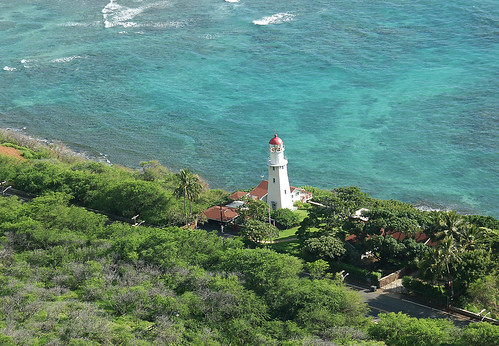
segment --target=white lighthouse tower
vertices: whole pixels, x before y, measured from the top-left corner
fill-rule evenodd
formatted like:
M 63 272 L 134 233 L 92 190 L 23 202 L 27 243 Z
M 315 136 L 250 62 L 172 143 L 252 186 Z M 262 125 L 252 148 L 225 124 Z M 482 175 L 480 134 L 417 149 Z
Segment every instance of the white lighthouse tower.
M 292 199 L 287 170 L 287 160 L 284 156 L 284 149 L 283 141 L 275 134 L 273 138 L 269 142 L 270 157 L 268 161 L 269 174 L 268 175 L 268 188 L 267 203 L 274 210 L 282 208 L 294 209 Z

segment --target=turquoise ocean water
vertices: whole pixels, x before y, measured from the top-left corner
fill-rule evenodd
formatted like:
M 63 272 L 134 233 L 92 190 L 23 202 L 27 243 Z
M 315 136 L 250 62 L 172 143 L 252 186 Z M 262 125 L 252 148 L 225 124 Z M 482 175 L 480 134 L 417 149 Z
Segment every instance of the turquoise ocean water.
M 230 0 L 89 0 L 73 1 L 51 0 L 0 0 L 0 127 L 21 128 L 30 136 L 62 141 L 75 150 L 133 167 L 153 158 L 175 170 L 187 167 L 203 176 L 212 186 L 230 190 L 255 186 L 266 172 L 267 144 L 276 129 L 284 141 L 289 162 L 290 183 L 295 186 L 310 185 L 326 188 L 357 185 L 372 196 L 499 217 L 499 0 L 401 0 L 397 1 L 337 0 Z

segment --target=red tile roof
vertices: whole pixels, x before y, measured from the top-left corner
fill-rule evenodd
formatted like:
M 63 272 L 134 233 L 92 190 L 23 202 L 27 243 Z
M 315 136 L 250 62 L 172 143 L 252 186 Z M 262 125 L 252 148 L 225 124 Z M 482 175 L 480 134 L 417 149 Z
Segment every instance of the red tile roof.
M 203 212 L 204 215 L 210 220 L 221 221 L 221 213 L 222 215 L 222 221 L 225 222 L 229 222 L 231 221 L 239 215 L 233 208 L 229 208 L 225 206 L 219 207 L 221 206 L 212 206 Z
M 242 191 L 237 191 L 235 192 L 229 196 L 228 197 L 228 198 L 233 200 L 237 200 L 247 195 L 249 193 Z
M 249 192 L 250 195 L 258 197 L 260 199 L 267 195 L 268 193 L 268 181 L 266 180 L 262 180 L 259 185 Z

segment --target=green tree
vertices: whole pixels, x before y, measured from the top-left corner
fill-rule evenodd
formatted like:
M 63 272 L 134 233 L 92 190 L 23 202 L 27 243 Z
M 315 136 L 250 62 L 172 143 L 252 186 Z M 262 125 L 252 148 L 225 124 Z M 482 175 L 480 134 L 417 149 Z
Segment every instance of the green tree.
M 295 257 L 283 254 L 279 254 L 271 250 L 264 248 L 259 248 L 255 249 L 230 249 L 224 252 L 220 259 L 219 270 L 229 273 L 237 272 L 240 277 L 244 280 L 244 284 L 248 289 L 252 289 L 258 294 L 264 294 L 278 287 L 283 280 L 288 279 L 297 279 L 299 274 L 303 269 L 302 261 Z
M 400 258 L 403 253 L 405 249 L 405 245 L 399 242 L 390 235 L 385 236 L 379 235 L 374 235 L 366 241 L 367 246 L 372 252 L 377 259 L 384 263 L 388 262 L 388 260 Z
M 442 212 L 438 214 L 436 221 L 431 230 L 433 234 L 433 239 L 437 241 L 441 240 L 447 237 L 452 237 L 456 242 L 460 242 L 469 227 L 466 218 L 458 214 L 454 211 L 450 211 L 448 212 Z
M 23 211 L 23 206 L 21 200 L 14 196 L 10 197 L 0 198 L 0 224 L 4 222 L 14 222 L 20 218 Z
M 442 345 L 451 344 L 454 340 L 457 329 L 450 320 L 436 319 L 422 319 L 412 318 L 400 312 L 396 314 L 392 312 L 387 314 L 384 313 L 378 314 L 379 322 L 370 326 L 368 331 L 371 336 L 377 340 L 382 340 L 388 345 Z
M 486 309 L 494 314 L 499 315 L 499 277 L 496 273 L 495 275 L 490 275 L 480 278 L 473 283 L 469 285 L 469 288 L 467 290 L 467 294 L 471 303 L 481 309 Z
M 288 209 L 279 209 L 277 210 L 276 210 L 271 213 L 271 217 L 275 220 L 276 224 L 277 227 L 282 230 L 289 229 L 298 225 L 299 225 L 299 218 L 297 214 L 292 211 Z
M 329 269 L 329 263 L 322 259 L 320 259 L 313 262 L 308 262 L 304 265 L 306 272 L 307 270 L 312 277 L 312 278 L 317 279 L 321 279 L 326 277 Z
M 451 289 L 451 297 L 454 297 L 454 287 L 453 282 L 455 271 L 455 266 L 461 259 L 459 249 L 453 237 L 446 237 L 440 241 L 436 248 L 429 252 L 426 260 L 421 263 L 421 267 L 423 268 L 423 278 L 441 279 L 445 279 L 448 285 Z
M 437 248 L 437 252 L 438 256 L 444 264 L 446 269 L 447 281 L 451 289 L 451 297 L 454 297 L 454 287 L 453 280 L 454 276 L 452 271 L 453 265 L 460 261 L 461 259 L 459 250 L 455 242 L 453 237 L 447 237 L 442 240 Z
M 279 236 L 279 231 L 276 227 L 271 224 L 257 220 L 251 219 L 244 223 L 240 232 L 239 233 L 243 239 L 258 243 L 259 242 L 269 240 L 269 241 Z
M 479 323 L 471 323 L 465 327 L 464 327 L 461 335 L 457 342 L 458 345 L 466 346 L 470 345 L 479 346 L 496 346 L 499 339 L 499 326 L 484 322 Z
M 156 160 L 141 162 L 140 165 L 142 168 L 142 170 L 140 178 L 147 181 L 161 181 L 166 179 L 164 178 L 170 178 L 174 175 L 169 169 L 163 166 Z
M 303 247 L 304 251 L 310 255 L 314 258 L 320 258 L 326 260 L 332 260 L 337 259 L 345 254 L 346 250 L 344 246 L 343 242 L 336 237 L 329 235 L 324 235 L 317 238 L 311 238 L 306 240 Z
M 275 290 L 269 291 L 267 300 L 274 316 L 281 319 L 287 319 L 296 321 L 301 327 L 316 335 L 334 326 L 356 326 L 365 323 L 366 304 L 362 302 L 361 296 L 332 280 L 312 280 L 306 279 L 294 280 L 288 279 L 282 281 Z
M 269 207 L 267 203 L 261 200 L 255 199 L 246 198 L 242 200 L 246 203 L 238 208 L 238 211 L 240 215 L 239 219 L 241 223 L 245 223 L 249 219 L 261 221 L 268 221 L 269 217 Z
M 407 238 L 402 241 L 405 247 L 403 251 L 402 259 L 407 265 L 416 266 L 424 257 L 428 252 L 430 248 L 425 244 L 421 242 L 417 242 L 411 238 Z
M 475 250 L 462 252 L 460 255 L 460 261 L 455 264 L 455 274 L 454 281 L 456 290 L 460 293 L 466 290 L 473 282 L 499 271 L 499 264 L 492 258 L 490 250 L 480 249 Z
M 153 224 L 159 224 L 167 222 L 165 214 L 171 205 L 170 198 L 172 197 L 167 192 L 158 185 L 152 182 L 128 179 L 130 180 L 117 181 L 110 183 L 105 187 L 106 194 L 102 194 L 96 206 L 98 209 L 105 210 L 113 214 L 119 215 L 127 218 L 131 218 L 139 214 L 141 219 Z
M 189 172 L 188 168 L 185 168 L 175 175 L 177 176 L 178 182 L 177 188 L 174 190 L 174 194 L 176 197 L 183 198 L 184 206 L 184 211 L 186 219 L 188 219 L 187 207 L 186 202 L 189 201 L 190 212 L 192 215 L 191 202 L 198 197 L 202 189 L 201 181 L 198 176 Z

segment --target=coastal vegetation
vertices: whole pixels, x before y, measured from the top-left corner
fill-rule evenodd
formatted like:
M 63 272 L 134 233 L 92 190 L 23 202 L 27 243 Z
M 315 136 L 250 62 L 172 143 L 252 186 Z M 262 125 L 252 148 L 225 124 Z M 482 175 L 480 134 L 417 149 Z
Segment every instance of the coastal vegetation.
M 260 241 L 275 238 L 279 230 L 268 225 L 268 208 L 255 201 L 245 212 L 241 237 L 223 238 L 203 230 L 186 227 L 204 209 L 226 199 L 228 194 L 220 190 L 210 190 L 202 180 L 187 170 L 176 174 L 154 161 L 143 163 L 138 171 L 63 154 L 50 147 L 41 147 L 3 136 L 0 140 L 26 149 L 25 161 L 0 154 L 0 180 L 17 189 L 37 195 L 24 201 L 16 197 L 0 197 L 0 344 L 10 345 L 23 344 L 284 344 L 288 345 L 327 344 L 399 345 L 404 344 L 494 345 L 499 336 L 499 327 L 483 322 L 459 328 L 448 321 L 411 318 L 402 314 L 380 314 L 378 324 L 366 317 L 367 307 L 358 294 L 345 286 L 342 277 L 333 274 L 347 267 L 364 279 L 370 273 L 407 265 L 420 271 L 422 283 L 442 287 L 440 292 L 463 305 L 477 308 L 497 309 L 497 266 L 498 220 L 489 217 L 456 215 L 445 212 L 422 212 L 404 203 L 372 199 L 357 188 L 312 191 L 319 206 L 306 205 L 294 215 L 284 212 L 271 214 L 279 227 L 291 229 L 299 222 L 293 254 L 274 251 L 273 245 Z M 421 229 L 437 244 L 430 248 L 422 246 L 414 239 Z M 361 208 L 369 209 L 361 214 L 370 221 L 350 217 Z M 405 235 L 404 239 L 392 237 L 393 231 Z M 360 255 L 370 251 L 373 255 L 363 260 Z M 351 245 L 346 239 L 353 236 L 358 240 Z
M 26 157 L 34 160 L 18 160 L 4 155 L 0 156 L 0 177 L 15 188 L 36 195 L 52 192 L 62 192 L 70 196 L 70 203 L 128 219 L 138 215 L 139 219 L 153 225 L 183 225 L 193 221 L 192 215 L 196 215 L 228 194 L 223 191 L 208 189 L 206 184 L 199 177 L 186 169 L 177 174 L 162 166 L 156 161 L 142 162 L 140 170 L 134 170 L 124 167 L 86 160 L 80 155 L 71 155 L 69 151 L 58 145 L 50 146 L 42 146 L 38 143 L 10 133 L 0 135 L 0 144 L 9 140 L 16 143 L 30 145 L 20 152 Z
M 408 204 L 396 201 L 384 201 L 371 198 L 355 186 L 324 191 L 313 188 L 315 205 L 307 207 L 308 216 L 303 220 L 296 234 L 297 239 L 291 252 L 308 262 L 327 260 L 331 269 L 344 270 L 359 282 L 376 284 L 383 274 L 404 268 L 414 273 L 417 278 L 407 278 L 404 282 L 407 288 L 445 306 L 450 304 L 467 308 L 476 312 L 485 311 L 494 318 L 498 317 L 499 286 L 497 281 L 499 270 L 499 221 L 494 218 L 475 215 L 464 216 L 452 211 L 421 211 Z M 275 250 L 287 253 L 289 248 L 276 246 Z

